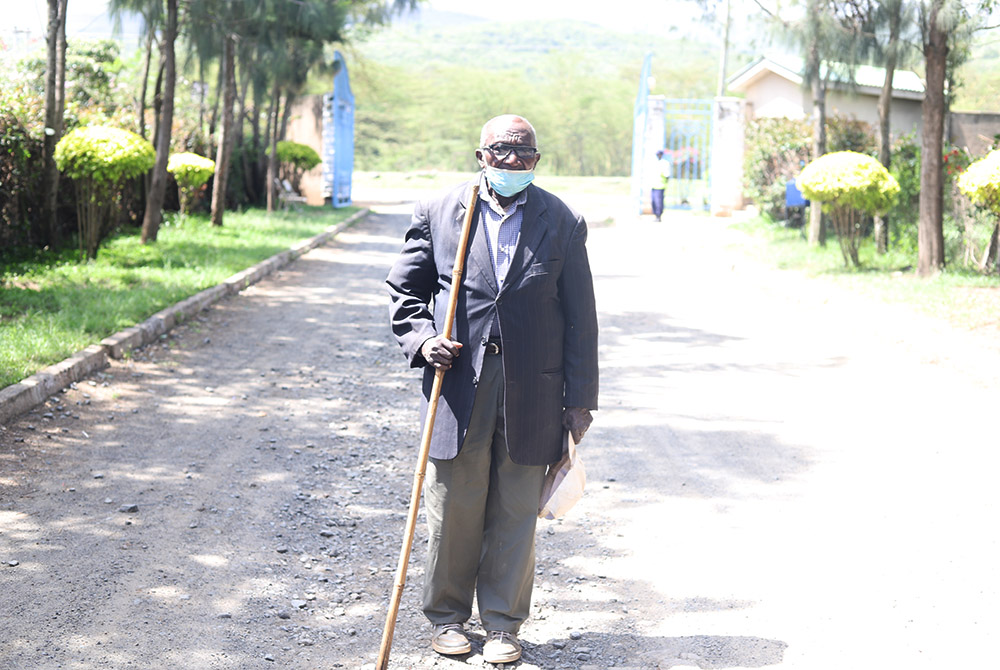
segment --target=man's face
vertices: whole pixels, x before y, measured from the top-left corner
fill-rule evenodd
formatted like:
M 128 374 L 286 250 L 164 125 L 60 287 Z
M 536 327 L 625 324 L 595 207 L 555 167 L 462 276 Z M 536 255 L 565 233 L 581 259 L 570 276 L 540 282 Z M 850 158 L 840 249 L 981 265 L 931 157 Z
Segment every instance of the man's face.
M 535 139 L 529 126 L 521 120 L 516 119 L 509 122 L 499 123 L 489 128 L 484 146 L 476 150 L 476 157 L 481 167 L 489 166 L 495 168 L 513 170 L 531 170 L 536 166 L 540 156 L 535 149 Z

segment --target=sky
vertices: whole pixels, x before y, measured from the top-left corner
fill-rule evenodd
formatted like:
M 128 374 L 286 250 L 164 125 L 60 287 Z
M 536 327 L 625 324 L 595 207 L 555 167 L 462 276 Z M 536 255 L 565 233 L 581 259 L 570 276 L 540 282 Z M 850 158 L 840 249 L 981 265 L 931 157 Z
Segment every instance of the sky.
M 47 0 L 3 0 L 4 5 L 10 5 L 3 9 L 4 23 L 11 27 L 45 33 L 48 15 L 48 5 Z M 88 23 L 96 16 L 105 12 L 109 0 L 68 0 L 67 5 L 68 18 L 67 23 L 67 32 L 74 30 L 85 30 Z
M 697 5 L 693 0 L 617 0 L 613 3 L 614 11 L 609 11 L 609 3 L 571 0 L 425 0 L 425 6 L 442 11 L 449 11 L 473 15 L 497 21 L 511 21 L 532 19 L 575 18 L 603 25 L 620 31 L 665 32 L 669 26 L 676 23 L 685 9 L 690 8 L 691 18 L 698 14 Z M 47 19 L 47 0 L 0 0 L 5 6 L 3 10 L 4 33 L 8 34 L 12 29 L 28 30 L 37 35 L 44 35 Z M 94 17 L 103 13 L 107 6 L 107 0 L 68 0 L 68 20 L 67 31 L 70 36 L 96 28 Z
M 574 18 L 602 25 L 621 32 L 661 32 L 666 35 L 669 27 L 684 18 L 685 10 L 692 19 L 701 13 L 693 0 L 616 0 L 612 3 L 604 2 L 588 2 L 581 0 L 505 0 L 492 2 L 481 0 L 427 0 L 426 5 L 437 10 L 458 12 L 495 20 L 517 20 L 567 18 Z

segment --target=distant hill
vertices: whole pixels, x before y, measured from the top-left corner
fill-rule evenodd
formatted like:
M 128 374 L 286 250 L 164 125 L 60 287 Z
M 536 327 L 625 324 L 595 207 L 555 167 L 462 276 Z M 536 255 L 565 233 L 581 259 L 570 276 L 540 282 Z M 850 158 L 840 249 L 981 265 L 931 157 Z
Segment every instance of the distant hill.
M 955 111 L 983 112 L 1000 113 L 1000 102 L 997 98 L 997 92 L 1000 87 L 1000 50 L 997 46 L 996 31 L 984 31 L 977 36 L 977 46 L 973 48 L 969 61 L 964 64 L 959 73 L 959 84 L 952 107 Z
M 496 23 L 459 14 L 424 10 L 423 16 L 404 17 L 356 46 L 356 54 L 378 64 L 410 69 L 423 72 L 453 65 L 463 65 L 485 71 L 516 71 L 530 75 L 539 70 L 548 57 L 570 54 L 592 76 L 599 78 L 628 76 L 637 77 L 646 53 L 653 53 L 653 76 L 665 86 L 653 92 L 675 97 L 698 97 L 714 94 L 721 39 L 708 39 L 701 28 L 684 35 L 677 29 L 662 37 L 646 33 L 624 34 L 587 22 L 570 19 Z
M 624 33 L 574 18 L 500 23 L 457 14 L 438 12 L 406 17 L 345 47 L 356 104 L 356 167 L 368 170 L 470 170 L 476 167 L 473 151 L 481 124 L 493 115 L 510 112 L 525 114 L 538 128 L 544 159 L 542 169 L 552 174 L 595 175 L 624 175 L 630 170 L 633 108 L 645 55 L 652 54 L 652 93 L 674 98 L 711 98 L 716 92 L 721 41 L 698 23 L 657 35 L 648 32 Z M 749 60 L 750 55 L 736 53 L 729 58 L 733 68 Z

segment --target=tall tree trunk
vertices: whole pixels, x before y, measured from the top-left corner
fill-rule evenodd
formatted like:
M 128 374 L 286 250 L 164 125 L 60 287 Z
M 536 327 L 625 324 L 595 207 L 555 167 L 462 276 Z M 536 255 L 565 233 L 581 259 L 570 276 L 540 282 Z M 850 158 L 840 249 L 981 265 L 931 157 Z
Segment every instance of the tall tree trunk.
M 280 131 L 278 134 L 278 141 L 286 139 L 288 121 L 289 121 L 293 105 L 296 99 L 296 95 L 293 91 L 288 91 L 285 96 L 283 111 L 281 117 L 281 122 Z
M 1000 253 L 998 253 L 998 247 L 1000 247 L 1000 222 L 994 226 L 994 227 L 988 244 L 979 263 L 980 270 L 984 272 L 990 272 L 989 267 L 992 263 L 996 265 L 996 271 L 1000 274 Z
M 213 225 L 222 227 L 226 201 L 226 188 L 229 169 L 229 161 L 232 144 L 232 138 L 235 133 L 234 114 L 234 107 L 236 95 L 235 64 L 235 36 L 230 34 L 225 37 L 223 60 L 223 100 L 221 114 L 221 125 L 216 160 L 216 169 L 214 180 L 211 209 L 211 220 Z
M 145 122 L 146 100 L 148 91 L 148 78 L 151 65 L 151 58 L 154 35 L 154 30 L 147 20 L 146 31 L 147 29 L 142 80 L 140 94 L 136 106 L 138 133 L 145 139 L 147 136 L 147 125 Z M 141 183 L 141 197 L 142 201 L 146 201 L 150 185 L 150 175 L 148 173 L 143 176 Z
M 163 101 L 163 80 L 165 73 L 165 50 L 161 43 L 159 50 L 160 54 L 159 63 L 157 76 L 154 88 L 154 97 L 153 101 L 154 119 L 153 135 L 154 139 L 159 137 L 159 132 Z
M 260 195 L 263 191 L 262 164 L 260 157 L 262 144 L 260 124 L 261 93 L 258 86 L 254 84 L 253 89 L 254 93 L 253 98 L 253 112 L 251 116 L 251 122 L 252 144 L 254 151 L 251 164 L 252 168 L 251 176 L 252 180 L 251 192 Z
M 731 0 L 725 0 L 726 13 L 723 34 L 723 41 L 721 51 L 719 72 L 716 96 L 721 97 L 725 95 L 726 87 L 726 75 L 727 69 L 730 37 L 731 17 Z
M 926 42 L 924 46 L 926 86 L 925 98 L 922 104 L 922 130 L 918 236 L 918 276 L 931 276 L 944 267 L 943 214 L 943 176 L 942 171 L 944 122 L 946 105 L 944 87 L 947 66 L 948 44 L 948 34 L 941 29 L 938 17 L 945 0 L 934 0 L 929 13 Z
M 142 80 L 139 98 L 137 102 L 137 115 L 139 134 L 146 139 L 146 126 L 145 122 L 146 100 L 148 89 L 148 77 L 151 65 L 151 56 L 154 31 L 151 26 L 147 26 L 147 31 Z
M 218 119 L 220 104 L 222 99 L 225 86 L 224 78 L 225 70 L 221 63 L 218 72 L 216 87 L 214 89 L 214 98 L 212 106 L 212 112 L 210 118 L 208 132 L 208 141 L 211 148 L 217 152 L 217 145 L 211 145 L 216 135 L 216 131 L 218 124 Z
M 198 138 L 200 144 L 205 138 L 205 124 L 207 84 L 205 80 L 205 67 L 203 62 L 199 60 L 199 76 L 198 87 L 199 93 L 199 103 Z M 206 151 L 203 147 L 200 151 Z
M 45 128 L 43 142 L 43 189 L 41 227 L 41 236 L 48 245 L 56 246 L 59 236 L 57 213 L 59 172 L 53 159 L 55 147 L 61 137 L 63 121 L 65 76 L 65 56 L 66 50 L 65 27 L 67 0 L 48 0 L 47 57 L 45 88 Z
M 156 137 L 156 160 L 153 170 L 151 185 L 147 196 L 142 228 L 141 240 L 143 244 L 150 243 L 156 240 L 161 221 L 167 181 L 167 164 L 169 155 L 173 116 L 176 75 L 175 43 L 177 34 L 178 0 L 167 0 L 167 20 L 163 38 L 164 72 L 164 85 L 161 112 L 158 133 Z
M 265 187 L 268 199 L 271 199 L 271 193 L 274 188 L 274 184 L 270 168 L 270 148 L 272 145 L 272 139 L 276 134 L 279 95 L 272 91 L 270 99 L 265 127 L 264 140 L 267 148 L 267 152 L 262 152 L 264 158 L 261 166 L 265 175 Z M 274 142 L 278 141 L 274 138 Z
M 56 142 L 61 139 L 64 129 L 66 69 L 67 42 L 66 31 L 67 0 L 60 0 L 60 14 L 59 29 L 57 37 L 55 102 L 56 108 L 55 124 L 54 126 Z
M 276 193 L 277 167 L 278 163 L 277 158 L 276 147 L 278 139 L 278 115 L 280 94 L 280 90 L 278 78 L 276 77 L 272 89 L 272 113 L 273 117 L 270 126 L 274 129 L 270 136 L 267 169 L 267 212 L 274 212 Z
M 272 133 L 276 133 L 276 118 L 278 106 L 278 96 L 272 93 L 268 109 L 267 117 L 265 126 L 264 139 L 266 146 L 270 147 L 271 143 Z
M 253 69 L 254 63 L 247 67 L 241 67 L 241 79 L 238 90 L 237 112 L 235 118 L 235 127 L 239 130 L 235 135 L 235 141 L 241 148 L 240 156 L 242 165 L 244 197 L 249 200 L 253 200 L 254 193 L 248 181 L 250 168 L 248 156 L 250 152 L 246 146 L 243 130 L 246 116 L 246 99 L 251 80 L 250 75 Z
M 813 142 L 812 151 L 814 160 L 826 153 L 826 120 L 825 99 L 826 89 L 825 82 L 819 76 L 817 65 L 816 76 L 812 83 L 813 103 Z M 809 242 L 812 246 L 825 244 L 826 231 L 823 223 L 822 210 L 818 203 L 812 203 L 810 207 Z
M 886 50 L 885 76 L 878 103 L 879 128 L 879 161 L 888 171 L 891 163 L 891 142 L 890 115 L 894 73 L 897 62 L 902 6 L 901 0 L 894 0 L 888 4 L 889 16 L 889 39 Z M 889 218 L 887 213 L 875 218 L 874 236 L 878 253 L 885 254 L 888 250 L 889 228 Z

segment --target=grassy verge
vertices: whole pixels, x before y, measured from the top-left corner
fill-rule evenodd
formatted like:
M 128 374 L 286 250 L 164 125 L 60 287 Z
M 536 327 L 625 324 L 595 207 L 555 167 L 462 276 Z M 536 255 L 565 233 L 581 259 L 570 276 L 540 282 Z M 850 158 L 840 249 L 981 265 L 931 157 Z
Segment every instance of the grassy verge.
M 349 217 L 356 208 L 333 209 L 317 206 L 298 213 L 267 214 L 259 210 L 226 214 L 225 227 L 213 227 L 205 216 L 169 217 L 161 228 L 155 245 L 142 245 L 135 230 L 107 241 L 94 261 L 80 264 L 76 252 L 50 253 L 25 259 L 9 260 L 0 265 L 0 388 L 10 385 L 122 329 L 137 324 L 158 311 L 215 284 Z
M 756 257 L 779 268 L 799 271 L 811 276 L 826 277 L 856 292 L 879 298 L 892 303 L 904 303 L 961 327 L 975 330 L 1000 328 L 1000 282 L 995 275 L 983 275 L 975 270 L 952 266 L 932 278 L 918 278 L 915 273 L 916 260 L 914 255 L 896 251 L 881 255 L 877 253 L 871 240 L 866 240 L 859 251 L 862 268 L 846 267 L 836 238 L 829 239 L 824 247 L 809 247 L 801 230 L 784 228 L 763 217 L 757 217 L 733 225 L 737 229 L 752 237 L 758 243 L 745 248 Z

